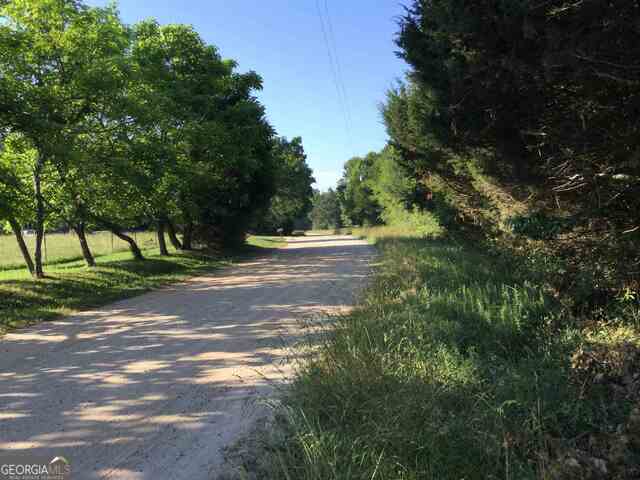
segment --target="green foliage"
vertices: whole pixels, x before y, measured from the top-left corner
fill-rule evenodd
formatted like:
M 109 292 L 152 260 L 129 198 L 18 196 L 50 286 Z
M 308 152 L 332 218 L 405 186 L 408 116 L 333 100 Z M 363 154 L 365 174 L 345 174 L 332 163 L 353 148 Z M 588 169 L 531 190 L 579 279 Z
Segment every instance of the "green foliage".
M 46 226 L 71 227 L 81 234 L 91 228 L 109 229 L 119 235 L 131 227 L 157 225 L 159 240 L 168 226 L 183 231 L 186 250 L 195 244 L 212 248 L 241 243 L 256 215 L 264 215 L 275 193 L 269 222 L 287 225 L 310 210 L 311 172 L 306 164 L 300 138 L 289 141 L 277 139 L 255 94 L 263 85 L 256 72 L 239 73 L 234 60 L 223 60 L 217 49 L 205 42 L 192 27 L 184 25 L 160 25 L 151 19 L 130 27 L 121 23 L 115 6 L 95 8 L 74 0 L 14 1 L 0 5 L 0 222 L 11 220 L 16 227 L 27 225 L 36 228 L 35 275 L 42 278 L 42 248 Z M 129 238 L 131 249 L 136 254 L 135 239 Z
M 377 163 L 379 155 L 375 152 L 371 152 L 363 158 L 355 157 L 345 162 L 343 176 L 338 185 L 336 190 L 340 203 L 343 221 L 347 225 L 374 225 L 380 222 L 380 207 L 373 194 L 373 187 L 377 180 Z
M 354 157 L 345 164 L 344 174 L 338 185 L 337 192 L 343 220 L 346 225 L 369 227 L 381 223 L 407 229 L 419 236 L 429 236 L 434 228 L 439 229 L 439 221 L 427 209 L 433 207 L 429 191 L 413 177 L 409 175 L 407 168 L 402 164 L 402 158 L 393 146 L 388 145 L 380 153 L 372 152 L 363 158 Z
M 181 25 L 159 26 L 156 22 L 148 21 L 135 26 L 132 60 L 135 73 L 129 107 L 136 113 L 134 124 L 122 122 L 123 127 L 137 132 L 136 143 L 127 147 L 134 151 L 125 159 L 138 158 L 127 172 L 137 169 L 138 187 L 149 204 L 144 207 L 146 216 L 157 219 L 172 217 L 193 223 L 197 241 L 209 245 L 226 245 L 242 242 L 253 212 L 269 201 L 273 192 L 274 164 L 271 153 L 272 130 L 265 120 L 263 107 L 254 99 L 254 91 L 261 88 L 261 79 L 253 72 L 241 74 L 235 72 L 235 62 L 222 60 L 216 48 L 205 44 L 193 27 Z
M 549 240 L 561 233 L 569 230 L 572 222 L 568 219 L 555 217 L 551 217 L 542 212 L 538 212 L 531 215 L 514 217 L 507 222 L 516 234 L 523 235 L 536 240 Z
M 592 241 L 568 246 L 566 255 L 580 256 L 587 265 L 596 244 L 603 267 L 615 273 L 621 283 L 637 280 L 638 253 L 630 245 L 630 235 L 640 223 L 640 164 L 637 160 L 640 147 L 636 118 L 640 91 L 640 54 L 637 27 L 640 11 L 638 3 L 572 2 L 561 0 L 539 3 L 514 0 L 477 1 L 415 0 L 402 17 L 397 42 L 401 55 L 412 68 L 407 81 L 389 92 L 383 114 L 388 133 L 408 173 L 428 189 L 437 184 L 449 205 L 461 211 L 457 218 L 494 231 L 496 222 L 476 184 L 479 175 L 491 175 L 500 186 L 526 202 L 532 199 L 532 210 L 560 210 L 559 215 L 575 218 L 574 228 Z M 549 225 L 550 231 L 534 233 L 534 237 L 550 240 L 557 229 Z
M 314 191 L 313 200 L 313 206 L 310 215 L 313 228 L 322 230 L 327 229 L 336 229 L 342 226 L 340 203 L 337 193 L 330 188 L 327 192 Z
M 280 228 L 286 234 L 292 233 L 298 221 L 307 217 L 312 208 L 313 189 L 312 185 L 315 181 L 312 175 L 312 171 L 306 162 L 306 156 L 300 136 L 289 141 L 285 138 L 278 138 L 273 152 L 276 165 L 275 180 L 275 194 L 272 198 L 267 212 L 260 215 L 257 225 L 258 231 L 275 232 Z
M 31 218 L 33 211 L 33 202 L 30 195 L 31 185 L 31 172 L 35 163 L 36 152 L 25 137 L 18 134 L 9 134 L 5 138 L 0 151 L 0 220 L 12 217 L 22 221 Z
M 385 216 L 389 215 L 386 210 L 400 206 L 409 209 L 418 202 L 416 196 L 419 186 L 415 179 L 409 176 L 406 171 L 400 163 L 401 158 L 392 146 L 386 146 L 378 155 L 376 163 L 377 175 L 372 187 L 375 198 L 383 210 L 381 216 L 388 223 L 393 222 Z

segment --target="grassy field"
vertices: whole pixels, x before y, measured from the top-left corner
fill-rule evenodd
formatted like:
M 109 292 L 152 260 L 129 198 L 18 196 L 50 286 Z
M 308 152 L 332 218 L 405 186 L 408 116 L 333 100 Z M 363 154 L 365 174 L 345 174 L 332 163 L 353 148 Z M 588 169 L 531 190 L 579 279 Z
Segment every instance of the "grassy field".
M 640 389 L 638 377 L 640 335 L 629 325 L 601 325 L 595 328 L 574 323 L 534 279 L 534 272 L 524 277 L 510 260 L 491 257 L 469 245 L 442 238 L 409 238 L 407 230 L 379 228 L 358 232 L 371 235 L 382 254 L 375 275 L 358 308 L 346 316 L 336 318 L 318 346 L 311 340 L 315 353 L 303 362 L 280 411 L 282 433 L 269 433 L 259 478 L 308 479 L 559 479 L 640 478 L 640 410 L 637 405 Z
M 74 233 L 57 233 L 46 235 L 43 253 L 45 264 L 53 264 L 81 258 L 82 256 L 77 237 Z M 88 242 L 93 253 L 97 257 L 107 255 L 128 250 L 128 244 L 109 232 L 103 232 L 87 234 Z M 14 235 L 0 235 L 0 270 L 18 268 L 22 268 L 23 260 L 15 239 Z M 158 247 L 155 232 L 136 232 L 130 234 L 138 243 L 141 249 L 150 249 Z M 28 235 L 24 237 L 31 252 L 35 249 L 35 235 Z
M 249 237 L 247 247 L 220 257 L 214 257 L 195 252 L 189 253 L 172 252 L 171 257 L 161 257 L 156 248 L 146 248 L 143 252 L 147 258 L 144 262 L 133 261 L 128 251 L 98 256 L 96 268 L 87 268 L 81 260 L 59 262 L 46 268 L 47 278 L 37 281 L 32 280 L 27 269 L 21 268 L 0 271 L 0 332 L 41 321 L 48 320 L 86 308 L 99 306 L 115 300 L 137 295 L 156 287 L 219 268 L 247 256 L 256 254 L 281 245 L 281 239 L 270 237 Z

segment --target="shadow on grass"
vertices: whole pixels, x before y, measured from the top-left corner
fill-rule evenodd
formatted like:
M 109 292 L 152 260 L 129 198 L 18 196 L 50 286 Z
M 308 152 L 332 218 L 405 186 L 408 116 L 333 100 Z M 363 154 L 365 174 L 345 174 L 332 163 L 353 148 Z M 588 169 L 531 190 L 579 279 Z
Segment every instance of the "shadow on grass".
M 255 247 L 248 247 L 215 256 L 201 252 L 180 253 L 167 257 L 149 257 L 143 261 L 128 260 L 99 262 L 97 267 L 91 269 L 81 266 L 50 271 L 45 279 L 36 281 L 28 277 L 0 280 L 0 332 L 38 322 L 52 319 L 79 309 L 97 307 L 119 299 L 135 296 L 157 287 L 216 269 L 240 259 L 262 255 L 268 251 Z

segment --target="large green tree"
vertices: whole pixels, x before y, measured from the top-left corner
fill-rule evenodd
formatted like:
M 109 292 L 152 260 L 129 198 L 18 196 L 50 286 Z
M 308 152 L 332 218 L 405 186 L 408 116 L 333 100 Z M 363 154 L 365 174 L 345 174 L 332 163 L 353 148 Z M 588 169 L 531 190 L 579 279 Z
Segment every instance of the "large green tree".
M 229 244 L 241 240 L 255 210 L 268 202 L 274 190 L 274 165 L 271 153 L 273 130 L 264 117 L 264 107 L 255 99 L 254 92 L 262 87 L 261 79 L 255 72 L 237 73 L 235 61 L 223 60 L 216 48 L 206 44 L 192 27 L 181 25 L 160 26 L 153 20 L 136 25 L 133 53 L 134 85 L 131 97 L 135 114 L 132 129 L 136 151 L 145 158 L 149 165 L 141 170 L 148 177 L 141 183 L 147 192 L 147 214 L 159 227 L 159 240 L 162 248 L 164 226 L 172 227 L 176 223 L 183 225 L 184 235 L 181 247 L 190 249 L 192 237 L 203 244 Z
M 42 264 L 42 247 L 45 219 L 49 209 L 43 191 L 43 174 L 51 164 L 62 174 L 61 182 L 65 181 L 64 174 L 73 157 L 74 150 L 77 145 L 77 137 L 86 131 L 86 119 L 100 114 L 104 103 L 121 83 L 123 75 L 121 68 L 124 51 L 129 43 L 126 31 L 113 7 L 91 8 L 72 0 L 12 0 L 0 6 L 0 95 L 0 125 L 6 130 L 24 135 L 35 148 L 36 156 L 32 171 L 36 238 L 34 257 L 34 275 L 39 278 L 44 275 Z
M 592 241 L 585 245 L 587 255 L 594 255 L 594 244 L 626 276 L 632 276 L 639 257 L 632 246 L 638 240 L 640 219 L 640 135 L 637 119 L 640 96 L 640 38 L 637 27 L 640 16 L 640 6 L 637 2 L 569 1 L 524 2 L 519 0 L 414 0 L 401 20 L 397 41 L 401 55 L 412 67 L 407 84 L 391 91 L 383 113 L 392 144 L 397 148 L 403 162 L 420 182 L 428 182 L 431 174 L 439 177 L 446 188 L 470 200 L 479 197 L 472 181 L 479 170 L 491 176 L 512 192 L 522 191 L 526 200 L 534 191 L 538 208 L 554 209 L 560 206 Z

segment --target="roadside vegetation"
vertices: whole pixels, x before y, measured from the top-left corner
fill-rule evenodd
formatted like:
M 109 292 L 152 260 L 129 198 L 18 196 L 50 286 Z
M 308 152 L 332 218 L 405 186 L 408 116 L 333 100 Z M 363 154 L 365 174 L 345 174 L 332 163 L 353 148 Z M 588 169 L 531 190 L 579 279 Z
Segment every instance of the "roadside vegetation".
M 407 78 L 389 91 L 381 110 L 390 140 L 382 150 L 348 160 L 336 189 L 315 197 L 312 217 L 317 228 L 349 229 L 374 241 L 381 255 L 370 285 L 353 313 L 333 320 L 316 350 L 303 361 L 280 418 L 289 441 L 272 443 L 274 468 L 266 477 L 295 479 L 485 479 L 640 479 L 640 174 L 637 111 L 640 94 L 638 24 L 640 9 L 636 3 L 578 2 L 468 2 L 414 0 L 401 15 L 396 45 L 410 68 Z
M 638 323 L 609 322 L 586 325 L 570 315 L 549 291 L 542 272 L 526 268 L 514 258 L 445 236 L 439 228 L 430 235 L 415 235 L 412 228 L 393 226 L 358 231 L 375 242 L 381 256 L 375 274 L 358 307 L 349 315 L 333 318 L 324 336 L 311 335 L 308 346 L 313 353 L 302 362 L 291 390 L 286 392 L 278 419 L 287 439 L 269 442 L 270 467 L 264 469 L 264 478 L 309 479 L 456 479 L 465 478 L 536 479 L 637 478 L 640 473 L 640 364 Z M 620 312 L 631 305 L 621 298 L 618 305 Z
M 263 248 L 278 246 L 280 240 L 247 234 L 287 232 L 310 211 L 313 179 L 300 136 L 289 140 L 276 134 L 255 94 L 262 88 L 262 79 L 255 71 L 240 73 L 234 60 L 223 58 L 217 48 L 206 43 L 190 25 L 161 25 L 152 19 L 128 26 L 121 21 L 115 4 L 95 8 L 76 0 L 14 0 L 0 3 L 0 331 L 140 293 L 159 285 L 215 268 L 247 250 L 246 240 Z

